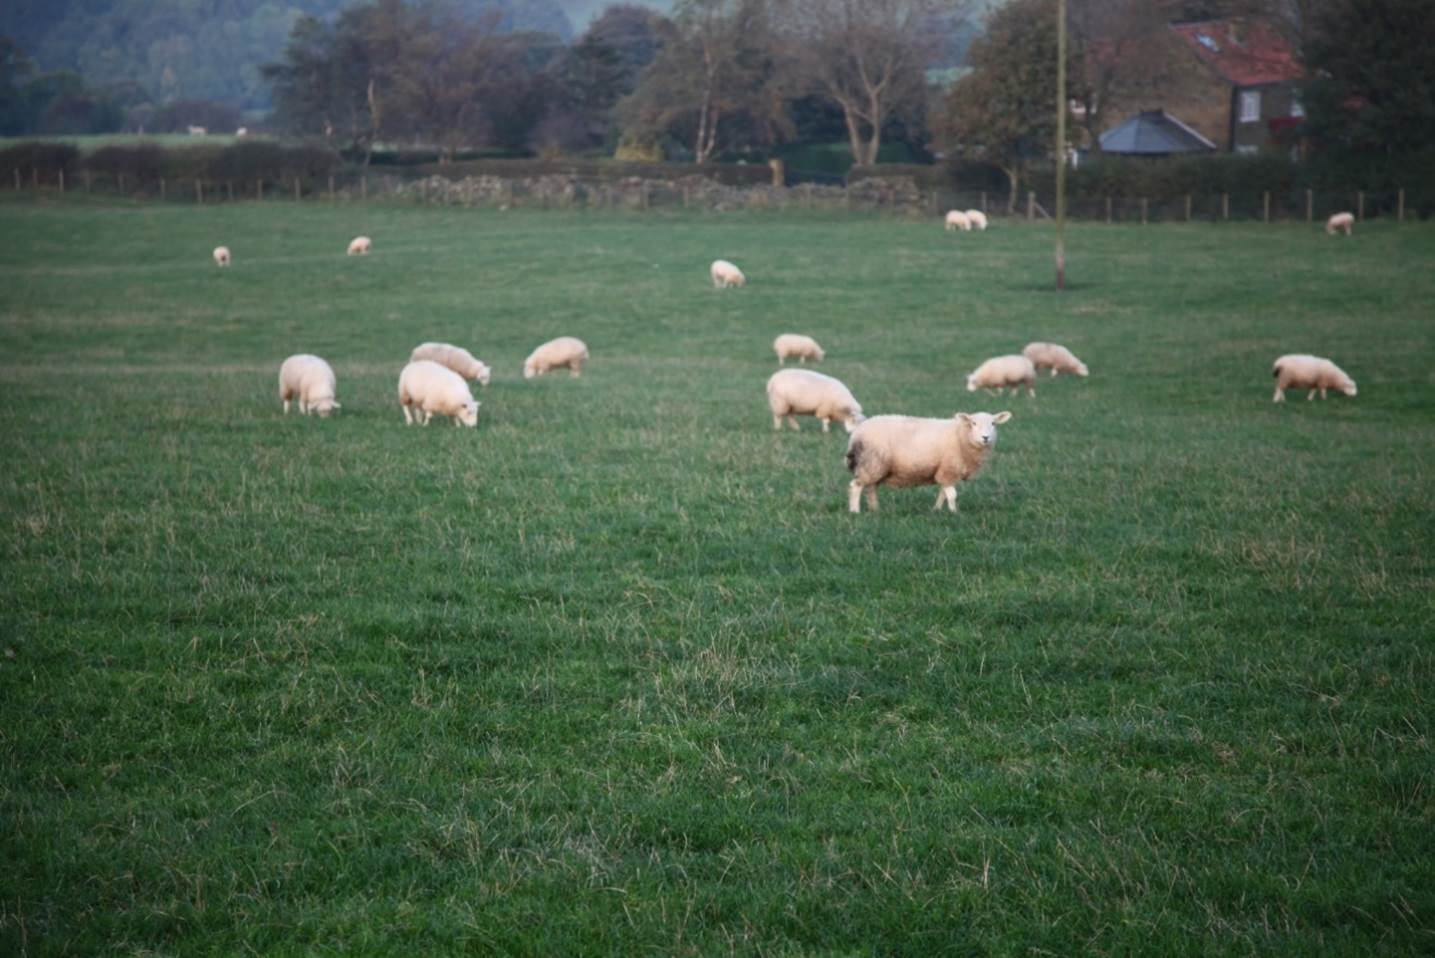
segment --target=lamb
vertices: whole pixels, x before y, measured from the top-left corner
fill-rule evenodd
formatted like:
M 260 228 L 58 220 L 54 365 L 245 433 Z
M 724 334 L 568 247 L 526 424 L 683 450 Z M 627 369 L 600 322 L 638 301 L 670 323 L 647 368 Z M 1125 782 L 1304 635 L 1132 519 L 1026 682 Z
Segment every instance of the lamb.
M 715 288 L 721 289 L 731 287 L 743 287 L 745 283 L 745 276 L 737 266 L 728 261 L 720 259 L 714 261 L 710 267 L 710 275 Z
M 947 419 L 884 415 L 867 420 L 852 433 L 845 458 L 847 468 L 855 475 L 849 486 L 849 512 L 860 513 L 860 497 L 865 490 L 870 511 L 878 508 L 876 486 L 886 484 L 898 487 L 935 484 L 940 488 L 933 508 L 939 510 L 945 499 L 949 511 L 956 512 L 956 484 L 972 479 L 986 463 L 996 442 L 996 426 L 1011 419 L 1011 412 L 959 414 Z
M 340 408 L 340 404 L 336 401 L 336 379 L 333 371 L 327 362 L 318 356 L 307 354 L 298 354 L 289 357 L 282 363 L 279 375 L 279 396 L 283 403 L 284 414 L 288 414 L 291 401 L 297 399 L 300 413 L 306 415 L 312 412 L 326 419 L 331 412 Z
M 1021 383 L 1025 383 L 1030 396 L 1034 398 L 1035 367 L 1033 361 L 1024 355 L 1012 354 L 988 359 L 966 378 L 968 391 L 975 391 L 979 388 L 994 390 L 999 396 L 1004 387 L 1010 385 L 1014 395 L 1018 393 Z
M 1325 231 L 1328 235 L 1334 235 L 1338 232 L 1342 232 L 1349 237 L 1352 233 L 1355 216 L 1349 212 L 1340 212 L 1330 216 L 1327 221 Z
M 784 415 L 793 430 L 799 430 L 796 415 L 812 415 L 822 421 L 823 432 L 830 432 L 830 422 L 835 419 L 841 422 L 849 433 L 865 420 L 860 405 L 842 382 L 832 377 L 808 370 L 780 370 L 772 375 L 767 382 L 766 390 L 773 417 L 773 428 L 780 431 Z
M 467 383 L 459 374 L 436 362 L 429 360 L 412 361 L 404 367 L 399 378 L 398 397 L 408 425 L 418 422 L 426 426 L 435 413 L 451 417 L 455 426 L 476 426 L 479 403 L 473 399 Z
M 1274 362 L 1273 375 L 1277 380 L 1273 400 L 1278 403 L 1284 401 L 1284 391 L 1288 388 L 1306 388 L 1310 390 L 1307 400 L 1313 399 L 1318 389 L 1324 401 L 1328 389 L 1336 389 L 1348 396 L 1357 396 L 1357 385 L 1348 375 L 1329 359 L 1306 354 L 1289 354 L 1280 357 Z
M 212 256 L 217 266 L 222 267 L 226 267 L 230 265 L 231 261 L 231 253 L 227 246 L 218 246 L 213 251 Z
M 1022 351 L 1022 355 L 1031 360 L 1036 369 L 1050 368 L 1052 378 L 1060 372 L 1065 372 L 1084 377 L 1088 376 L 1088 367 L 1065 347 L 1058 344 L 1043 342 L 1031 342 Z
M 570 375 L 574 378 L 580 376 L 582 367 L 589 357 L 588 347 L 580 339 L 565 336 L 554 339 L 541 345 L 530 354 L 525 361 L 523 373 L 526 379 L 541 376 L 553 369 L 566 367 L 570 369 Z
M 445 343 L 427 342 L 420 345 L 413 350 L 410 358 L 411 362 L 423 359 L 431 360 L 447 367 L 466 379 L 477 381 L 484 387 L 488 386 L 491 376 L 491 370 L 486 364 L 476 358 L 466 349 Z
M 969 232 L 972 228 L 972 224 L 968 214 L 958 210 L 950 210 L 945 217 L 945 230 L 950 231 L 960 230 Z
M 988 220 L 986 214 L 979 210 L 967 210 L 965 214 L 972 229 L 984 231 L 988 228 Z
M 346 255 L 366 255 L 371 251 L 372 241 L 369 237 L 360 235 L 354 238 L 349 244 Z
M 809 358 L 816 362 L 823 360 L 825 353 L 816 341 L 808 336 L 796 334 L 781 334 L 774 341 L 773 346 L 779 360 L 780 364 L 785 364 L 785 359 L 791 357 L 797 357 L 803 365 Z

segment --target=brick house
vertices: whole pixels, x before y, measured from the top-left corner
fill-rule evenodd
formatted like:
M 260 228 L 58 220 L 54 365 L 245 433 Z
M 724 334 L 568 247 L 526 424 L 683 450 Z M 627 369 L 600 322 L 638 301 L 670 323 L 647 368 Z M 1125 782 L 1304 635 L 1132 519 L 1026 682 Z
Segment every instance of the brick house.
M 1181 102 L 1169 104 L 1168 109 L 1225 150 L 1242 154 L 1289 147 L 1281 138 L 1282 131 L 1296 124 L 1304 114 L 1297 96 L 1297 85 L 1305 74 L 1290 44 L 1274 28 L 1260 22 L 1232 19 L 1172 24 L 1170 29 L 1186 52 L 1202 67 L 1206 82 L 1197 83 Z

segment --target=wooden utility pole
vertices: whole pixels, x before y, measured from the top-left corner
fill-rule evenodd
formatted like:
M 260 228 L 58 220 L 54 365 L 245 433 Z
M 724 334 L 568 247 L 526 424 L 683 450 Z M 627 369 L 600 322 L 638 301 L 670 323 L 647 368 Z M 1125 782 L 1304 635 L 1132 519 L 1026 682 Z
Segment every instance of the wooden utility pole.
M 1059 291 L 1065 288 L 1065 252 L 1064 247 L 1065 199 L 1066 119 L 1067 107 L 1066 98 L 1066 45 L 1067 41 L 1066 0 L 1057 0 L 1058 31 L 1056 159 L 1056 243 L 1055 248 L 1056 286 Z

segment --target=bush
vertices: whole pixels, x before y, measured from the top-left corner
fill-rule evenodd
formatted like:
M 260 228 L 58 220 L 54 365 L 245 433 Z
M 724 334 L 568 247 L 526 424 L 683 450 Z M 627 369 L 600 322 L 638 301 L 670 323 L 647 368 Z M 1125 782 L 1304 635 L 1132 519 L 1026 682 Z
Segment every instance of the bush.
M 164 173 L 165 165 L 164 150 L 155 145 L 143 144 L 131 146 L 118 145 L 102 147 L 86 157 L 84 163 L 85 167 L 95 172 L 116 176 L 122 175 L 136 183 L 147 180 L 158 180 Z
M 36 141 L 16 144 L 0 151 L 0 173 L 7 177 L 13 176 L 13 171 L 18 169 L 24 175 L 29 175 L 31 170 L 37 170 L 42 175 L 53 175 L 62 170 L 69 176 L 78 165 L 79 149 L 67 143 Z

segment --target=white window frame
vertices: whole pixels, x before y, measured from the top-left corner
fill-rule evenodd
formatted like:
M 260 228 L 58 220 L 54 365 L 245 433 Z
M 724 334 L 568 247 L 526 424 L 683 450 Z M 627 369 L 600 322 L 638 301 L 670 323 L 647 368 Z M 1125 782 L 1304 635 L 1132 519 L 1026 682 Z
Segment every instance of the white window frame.
M 1235 147 L 1234 152 L 1241 155 L 1252 155 L 1258 153 L 1258 146 L 1247 144 L 1240 144 Z
M 1246 90 L 1239 93 L 1239 122 L 1246 123 L 1259 122 L 1261 114 L 1261 94 L 1259 90 Z
M 1304 118 L 1306 115 L 1303 105 L 1298 97 L 1293 94 L 1291 100 L 1289 115 L 1293 118 Z

